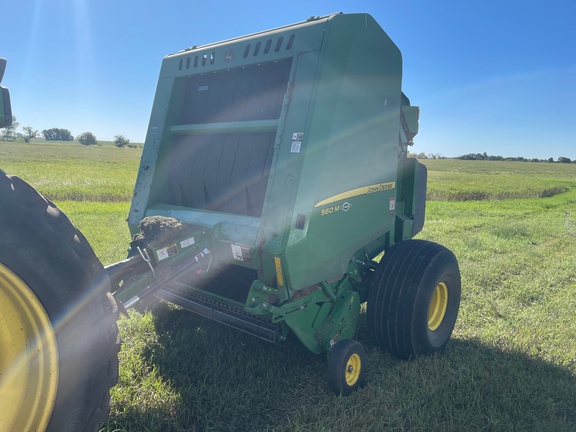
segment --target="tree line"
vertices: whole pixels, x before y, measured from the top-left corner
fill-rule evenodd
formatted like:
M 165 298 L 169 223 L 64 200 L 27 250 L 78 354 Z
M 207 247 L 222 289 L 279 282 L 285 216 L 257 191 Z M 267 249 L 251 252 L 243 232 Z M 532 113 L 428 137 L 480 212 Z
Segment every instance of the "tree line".
M 567 157 L 561 156 L 556 160 L 551 157 L 547 159 L 516 157 L 505 157 L 497 155 L 488 155 L 486 152 L 482 153 L 471 153 L 451 158 L 446 157 L 439 154 L 411 153 L 409 151 L 408 156 L 420 159 L 449 159 L 472 160 L 504 161 L 513 162 L 534 162 L 557 163 L 576 163 L 576 159 L 572 160 Z
M 77 141 L 86 146 L 99 144 L 94 133 L 89 132 L 85 132 L 79 135 L 75 138 L 68 129 L 60 128 L 52 128 L 44 130 L 41 133 L 30 126 L 26 126 L 22 127 L 22 132 L 16 131 L 20 125 L 18 121 L 13 117 L 12 125 L 6 128 L 0 129 L 1 133 L 0 138 L 2 141 L 13 142 L 20 140 L 28 143 L 34 138 L 42 136 L 47 141 Z M 130 141 L 122 135 L 116 135 L 114 138 L 114 144 L 118 147 L 130 146 Z
M 547 159 L 530 158 L 518 157 L 508 157 L 489 155 L 485 152 L 483 153 L 472 153 L 456 157 L 456 159 L 467 160 L 478 160 L 501 161 L 526 162 L 544 162 L 551 163 L 555 162 L 560 163 L 576 163 L 576 158 L 573 162 L 569 157 L 560 156 L 556 161 L 551 157 Z

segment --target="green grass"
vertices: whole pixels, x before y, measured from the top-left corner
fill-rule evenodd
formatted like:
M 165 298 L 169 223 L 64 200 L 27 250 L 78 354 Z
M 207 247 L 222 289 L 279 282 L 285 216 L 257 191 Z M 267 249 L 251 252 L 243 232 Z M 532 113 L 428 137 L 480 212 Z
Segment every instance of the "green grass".
M 126 258 L 128 246 L 131 240 L 125 219 L 129 210 L 129 202 L 110 202 L 106 203 L 83 201 L 57 201 L 58 206 L 72 219 L 74 223 L 86 237 L 102 262 L 108 264 L 120 261 Z
M 182 310 L 168 308 L 155 317 L 133 313 L 131 320 L 121 320 L 122 336 L 135 346 L 122 352 L 123 372 L 119 386 L 114 390 L 114 412 L 105 430 L 218 431 L 222 430 L 319 431 L 477 431 L 575 431 L 576 427 L 576 325 L 576 190 L 549 198 L 499 201 L 429 203 L 426 229 L 418 237 L 440 242 L 454 251 L 459 259 L 463 278 L 463 294 L 460 315 L 452 341 L 442 353 L 412 361 L 400 361 L 375 349 L 364 334 L 365 316 L 361 317 L 358 339 L 368 348 L 369 386 L 347 398 L 333 397 L 325 387 L 325 359 L 308 353 L 295 340 L 279 348 L 200 319 Z
M 8 174 L 15 174 L 36 187 L 43 194 L 53 201 L 84 201 L 115 202 L 130 201 L 132 194 L 142 149 L 74 145 L 70 144 L 40 144 L 6 143 L 0 142 L 0 153 L 1 169 Z
M 330 394 L 325 386 L 325 357 L 311 354 L 294 339 L 279 347 L 202 319 L 178 308 L 166 307 L 154 314 L 131 311 L 131 317 L 118 321 L 124 345 L 120 354 L 120 383 L 112 390 L 112 412 L 102 431 L 353 431 L 576 431 L 576 194 L 575 173 L 573 165 L 440 160 L 428 162 L 430 191 L 442 191 L 428 204 L 426 225 L 419 237 L 441 243 L 454 251 L 459 260 L 463 281 L 462 306 L 452 341 L 440 354 L 403 362 L 374 348 L 365 334 L 365 315 L 360 316 L 358 339 L 366 346 L 369 364 L 367 387 L 344 399 Z M 94 199 L 56 200 L 85 234 L 104 264 L 124 258 L 129 236 L 125 223 L 129 198 L 102 203 Z M 106 177 L 134 177 L 136 171 L 125 173 L 131 163 L 137 165 L 138 152 L 128 153 L 133 160 L 115 164 L 118 149 L 110 148 L 99 155 L 89 153 Z M 25 148 L 9 163 L 16 168 L 26 168 L 51 190 L 57 190 L 58 180 L 51 178 L 51 171 L 36 172 L 37 163 L 44 166 L 45 160 L 28 160 Z M 57 166 L 63 156 L 69 168 L 85 161 L 66 153 L 53 157 Z M 560 186 L 566 188 L 549 196 L 537 192 Z M 470 200 L 470 190 L 483 192 L 482 199 Z M 1 153 L 2 167 L 6 172 L 5 155 Z
M 441 201 L 496 200 L 550 197 L 565 192 L 571 188 L 576 188 L 576 164 L 530 163 L 486 161 L 440 160 L 423 160 L 429 171 L 429 184 L 427 196 L 428 200 Z

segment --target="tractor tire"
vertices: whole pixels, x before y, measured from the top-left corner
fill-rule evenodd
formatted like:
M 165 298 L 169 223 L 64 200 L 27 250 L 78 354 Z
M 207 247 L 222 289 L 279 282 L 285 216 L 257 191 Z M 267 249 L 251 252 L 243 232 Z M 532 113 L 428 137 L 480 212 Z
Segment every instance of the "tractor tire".
M 461 292 L 461 280 L 457 259 L 450 250 L 438 244 L 421 240 L 409 240 L 397 243 L 388 250 L 376 269 L 369 291 L 367 309 L 367 329 L 370 337 L 377 347 L 400 358 L 406 359 L 435 352 L 443 348 L 449 340 L 455 325 L 459 308 Z
M 365 385 L 366 381 L 366 357 L 364 347 L 359 342 L 349 339 L 344 339 L 336 343 L 327 354 L 328 358 L 327 373 L 328 388 L 337 396 L 347 396 Z
M 109 281 L 106 273 L 86 239 L 73 225 L 64 213 L 18 177 L 8 176 L 0 169 L 0 398 L 2 405 L 0 412 L 0 432 L 17 431 L 95 431 L 109 414 L 110 388 L 117 384 L 119 341 L 117 323 L 117 306 L 109 291 Z

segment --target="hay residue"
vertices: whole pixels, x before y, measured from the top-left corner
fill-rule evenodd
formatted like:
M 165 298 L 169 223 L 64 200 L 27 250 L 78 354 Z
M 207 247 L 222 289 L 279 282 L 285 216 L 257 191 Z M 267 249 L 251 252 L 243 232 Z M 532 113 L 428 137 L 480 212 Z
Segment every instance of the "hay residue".
M 134 240 L 144 241 L 149 244 L 152 243 L 161 243 L 172 240 L 178 239 L 182 234 L 183 224 L 178 220 L 174 218 L 161 216 L 150 216 L 150 217 L 143 218 L 139 224 L 140 232 L 134 236 Z

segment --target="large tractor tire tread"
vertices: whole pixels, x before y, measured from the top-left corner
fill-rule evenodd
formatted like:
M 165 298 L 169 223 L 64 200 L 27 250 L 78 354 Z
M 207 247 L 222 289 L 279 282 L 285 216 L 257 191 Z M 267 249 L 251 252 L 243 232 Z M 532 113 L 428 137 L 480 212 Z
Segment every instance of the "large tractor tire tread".
M 461 289 L 460 275 L 457 260 L 450 250 L 438 244 L 422 240 L 406 240 L 393 245 L 384 255 L 373 277 L 369 291 L 367 314 L 368 333 L 375 345 L 397 357 L 406 359 L 435 352 L 446 346 L 454 328 L 459 308 Z
M 58 364 L 58 381 L 54 405 L 45 430 L 52 431 L 95 431 L 108 416 L 110 407 L 110 389 L 118 382 L 118 354 L 120 346 L 117 324 L 118 308 L 110 292 L 110 285 L 106 272 L 84 236 L 58 207 L 38 193 L 35 189 L 16 176 L 9 176 L 0 170 L 0 265 L 17 275 L 25 289 L 29 288 L 38 302 L 46 312 L 56 340 Z M 26 411 L 29 407 L 23 405 L 22 410 Z

